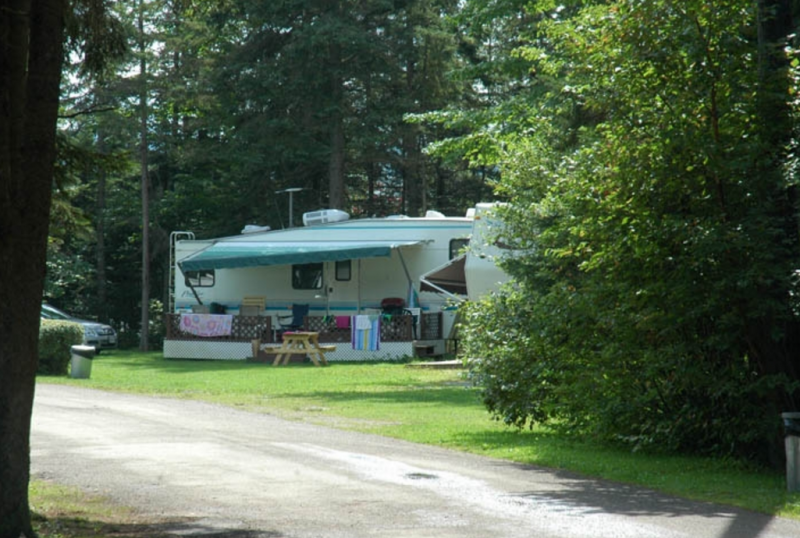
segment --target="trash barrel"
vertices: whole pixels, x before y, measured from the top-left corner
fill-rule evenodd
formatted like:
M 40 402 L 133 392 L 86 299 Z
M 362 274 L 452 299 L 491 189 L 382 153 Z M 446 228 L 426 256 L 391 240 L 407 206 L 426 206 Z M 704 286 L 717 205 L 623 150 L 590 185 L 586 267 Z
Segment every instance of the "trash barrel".
M 92 361 L 95 355 L 95 348 L 91 346 L 78 345 L 74 345 L 70 347 L 71 355 L 71 360 L 70 377 L 78 379 L 86 379 L 90 378 L 92 366 Z
M 783 420 L 785 440 L 786 464 L 786 479 L 788 492 L 800 492 L 800 412 L 786 412 L 781 415 Z

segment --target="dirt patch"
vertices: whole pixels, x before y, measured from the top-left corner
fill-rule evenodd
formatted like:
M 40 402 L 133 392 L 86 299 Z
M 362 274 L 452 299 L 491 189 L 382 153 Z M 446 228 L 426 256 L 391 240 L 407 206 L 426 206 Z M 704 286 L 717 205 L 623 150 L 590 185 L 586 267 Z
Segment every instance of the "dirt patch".
M 86 493 L 76 488 L 70 488 L 40 480 L 35 486 L 31 501 L 32 519 L 33 526 L 39 538 L 164 538 L 187 537 L 218 538 L 281 538 L 281 534 L 237 528 L 221 529 L 218 525 L 211 527 L 200 518 L 162 518 L 150 515 L 144 516 L 126 507 L 114 504 L 102 497 Z

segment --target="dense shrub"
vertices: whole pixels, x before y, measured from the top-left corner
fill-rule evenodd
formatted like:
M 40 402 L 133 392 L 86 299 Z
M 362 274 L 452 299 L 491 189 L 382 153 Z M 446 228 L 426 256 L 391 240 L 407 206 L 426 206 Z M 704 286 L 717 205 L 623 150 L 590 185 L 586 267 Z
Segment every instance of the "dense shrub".
M 527 50 L 520 56 L 534 59 L 534 72 L 561 74 L 561 90 L 548 96 L 554 101 L 530 111 L 558 132 L 561 126 L 574 125 L 570 137 L 554 137 L 538 128 L 505 139 L 499 194 L 507 196 L 502 239 L 516 250 L 504 263 L 518 287 L 467 312 L 463 346 L 487 405 L 500 419 L 517 426 L 547 420 L 572 430 L 628 443 L 633 447 L 736 456 L 778 465 L 783 455 L 779 413 L 800 407 L 800 301 L 796 125 L 799 102 L 784 102 L 798 75 L 786 69 L 798 51 L 777 43 L 759 43 L 752 36 L 765 34 L 753 3 L 685 0 L 679 9 L 666 0 L 646 2 L 590 2 L 571 14 L 561 13 L 540 27 L 554 51 Z M 774 75 L 763 79 L 766 65 L 756 64 L 768 48 L 774 50 Z
M 618 330 L 602 335 L 604 327 L 590 312 L 600 310 L 569 303 L 566 297 L 545 296 L 512 293 L 464 307 L 461 350 L 469 360 L 471 380 L 480 388 L 483 401 L 496 419 L 519 428 L 543 422 L 574 434 L 587 435 L 639 449 L 734 456 L 767 463 L 780 433 L 779 410 L 768 405 L 769 395 L 797 390 L 797 384 L 780 375 L 760 375 L 746 357 L 721 359 L 701 347 L 673 341 L 659 347 L 643 338 L 638 346 L 633 335 L 625 340 Z M 574 296 L 572 303 L 587 299 Z
M 82 344 L 84 334 L 83 326 L 78 323 L 66 321 L 46 320 L 41 320 L 39 336 L 39 357 L 38 374 L 63 375 L 68 374 L 68 367 L 70 360 L 70 346 Z

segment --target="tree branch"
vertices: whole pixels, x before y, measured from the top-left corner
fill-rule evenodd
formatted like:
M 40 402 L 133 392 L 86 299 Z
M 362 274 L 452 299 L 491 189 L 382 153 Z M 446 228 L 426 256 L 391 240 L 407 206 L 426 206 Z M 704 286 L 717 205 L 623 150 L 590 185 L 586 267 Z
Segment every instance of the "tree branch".
M 90 107 L 90 108 L 77 111 L 73 113 L 69 114 L 59 114 L 58 119 L 70 119 L 85 115 L 106 112 L 110 112 L 116 110 L 116 107 Z

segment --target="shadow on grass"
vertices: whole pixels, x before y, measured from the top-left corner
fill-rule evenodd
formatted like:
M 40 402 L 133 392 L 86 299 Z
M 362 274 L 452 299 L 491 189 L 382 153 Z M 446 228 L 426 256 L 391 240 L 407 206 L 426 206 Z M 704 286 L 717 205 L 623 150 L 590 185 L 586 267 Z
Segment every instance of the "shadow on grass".
M 194 373 L 206 371 L 212 372 L 217 371 L 254 370 L 272 366 L 261 363 L 250 362 L 242 360 L 213 360 L 191 359 L 166 359 L 159 353 L 121 352 L 110 355 L 103 355 L 96 358 L 96 362 L 101 363 L 105 360 L 125 367 L 173 373 Z M 306 365 L 297 365 L 303 367 Z
M 194 373 L 206 371 L 222 371 L 278 369 L 269 362 L 255 362 L 238 359 L 190 359 L 164 358 L 161 352 L 116 351 L 98 356 L 93 360 L 100 362 L 106 360 L 127 367 L 157 371 L 165 371 L 175 373 Z M 402 366 L 406 364 L 381 361 L 361 361 L 359 362 L 332 362 L 324 369 L 334 369 L 338 367 L 351 367 L 355 365 L 367 367 L 373 365 L 393 365 Z M 288 366 L 281 366 L 280 370 L 312 369 L 317 368 L 309 358 L 302 363 L 293 363 Z
M 324 399 L 340 403 L 372 401 L 379 403 L 394 403 L 399 404 L 424 403 L 448 406 L 459 405 L 481 405 L 477 393 L 467 383 L 451 379 L 441 380 L 424 380 L 424 375 L 422 380 L 394 379 L 390 376 L 372 379 L 366 374 L 363 379 L 364 389 L 356 385 L 340 390 L 318 390 L 296 391 L 286 394 L 274 394 L 270 397 L 310 398 Z M 246 375 L 258 372 L 277 375 L 331 371 L 335 372 L 338 368 L 354 368 L 353 364 L 332 364 L 321 369 L 310 362 L 279 367 L 275 367 L 270 364 L 233 360 L 164 359 L 160 354 L 153 353 L 145 354 L 137 352 L 121 352 L 95 359 L 99 368 L 105 359 L 111 368 L 118 367 L 134 371 L 160 373 L 171 375 L 231 372 L 241 372 Z M 364 363 L 356 365 L 366 368 L 375 365 L 385 366 L 385 363 Z M 415 371 L 412 377 L 420 374 Z M 374 386 L 377 390 L 369 390 Z
M 110 538 L 172 538 L 176 536 L 187 537 L 220 538 L 286 538 L 284 533 L 273 531 L 262 531 L 246 529 L 232 529 L 186 520 L 163 520 L 140 523 L 100 521 L 77 517 L 46 517 L 34 513 L 34 528 L 40 538 Z
M 560 479 L 557 486 L 522 492 L 521 496 L 538 504 L 551 505 L 588 515 L 593 514 L 614 514 L 629 517 L 664 517 L 669 518 L 693 516 L 702 519 L 714 519 L 719 521 L 724 530 L 714 536 L 718 538 L 758 538 L 774 520 L 774 516 L 707 502 L 693 501 L 637 486 L 623 484 L 605 480 L 587 478 L 564 471 L 552 471 L 553 475 Z M 517 466 L 522 470 L 530 471 L 530 466 Z M 699 529 L 706 525 L 699 521 Z
M 664 517 L 669 518 L 693 516 L 701 519 L 714 519 L 719 521 L 724 531 L 713 535 L 719 538 L 755 538 L 761 536 L 763 531 L 775 520 L 773 516 L 705 502 L 692 501 L 636 486 L 595 479 L 589 479 L 563 471 L 552 472 L 559 480 L 558 485 L 520 493 L 522 497 L 531 500 L 537 504 L 550 505 L 587 515 L 596 514 L 612 514 L 630 517 Z M 699 521 L 698 525 L 702 528 L 705 524 Z M 529 471 L 530 467 L 518 466 Z
M 522 497 L 544 504 L 552 504 L 580 511 L 584 514 L 616 514 L 628 516 L 666 516 L 671 517 L 693 515 L 710 518 L 733 517 L 736 509 L 714 504 L 689 500 L 637 486 L 599 479 L 588 478 L 575 473 L 561 470 L 547 471 L 560 480 L 557 485 L 520 493 Z M 542 469 L 526 465 L 514 464 L 522 472 L 531 472 L 531 469 Z
M 594 458 L 597 444 L 552 431 L 510 431 L 462 433 L 458 436 L 465 445 L 482 446 L 487 450 L 500 451 L 519 448 L 522 460 L 526 451 L 541 464 L 498 461 L 498 465 L 509 465 L 517 469 L 521 475 L 529 475 L 531 483 L 538 486 L 517 494 L 538 504 L 555 506 L 584 514 L 616 514 L 633 517 L 666 517 L 693 516 L 723 520 L 724 531 L 714 534 L 715 538 L 757 538 L 775 519 L 774 515 L 734 507 L 735 501 L 731 495 L 738 490 L 725 480 L 720 481 L 713 469 L 707 474 L 701 469 L 715 464 L 701 461 L 693 465 L 690 458 L 666 455 L 643 456 L 647 460 L 664 458 L 663 468 L 657 464 L 641 468 L 642 473 L 673 473 L 677 475 L 676 481 L 684 481 L 686 495 L 666 493 L 649 487 L 622 482 L 614 479 L 599 478 L 560 468 L 578 468 L 574 460 Z M 619 447 L 604 446 L 596 457 L 600 464 L 621 467 L 626 465 L 628 458 L 638 457 Z M 765 512 L 778 513 L 787 500 L 783 491 L 775 490 L 767 494 L 771 500 L 763 499 Z M 718 502 L 692 500 L 692 498 L 725 499 Z M 704 491 L 691 490 L 694 482 Z M 595 469 L 589 473 L 596 476 L 602 474 Z M 743 495 L 748 495 L 748 491 L 738 491 Z M 749 493 L 764 495 L 764 491 Z
M 267 397 L 272 401 L 284 399 L 323 401 L 341 405 L 371 403 L 390 406 L 419 405 L 440 409 L 471 408 L 483 409 L 477 391 L 467 383 L 453 376 L 446 379 L 417 370 L 405 372 L 402 365 L 395 365 L 395 371 L 383 369 L 373 375 L 369 369 L 374 366 L 385 367 L 386 363 L 332 364 L 322 369 L 310 363 L 276 367 L 270 364 L 233 360 L 229 361 L 185 359 L 165 359 L 157 352 L 145 353 L 125 351 L 106 355 L 95 359 L 94 369 L 105 368 L 119 370 L 119 377 L 97 383 L 112 389 L 120 378 L 119 386 L 148 386 L 148 379 L 160 376 L 166 377 L 197 376 L 190 381 L 206 388 L 202 380 L 204 374 L 219 379 L 219 374 L 233 374 L 229 378 L 240 378 L 245 381 L 234 390 L 243 398 L 254 397 L 262 399 Z M 154 392 L 184 396 L 192 387 L 160 383 Z M 44 382 L 49 376 L 40 376 Z
M 443 408 L 466 407 L 480 407 L 481 403 L 477 395 L 473 392 L 463 389 L 444 387 L 442 388 L 412 388 L 405 390 L 366 390 L 332 391 L 321 390 L 317 391 L 297 392 L 283 395 L 279 394 L 270 396 L 275 399 L 286 398 L 306 398 L 317 401 L 324 401 L 332 404 L 369 403 L 395 405 L 424 405 L 430 407 L 434 406 Z

